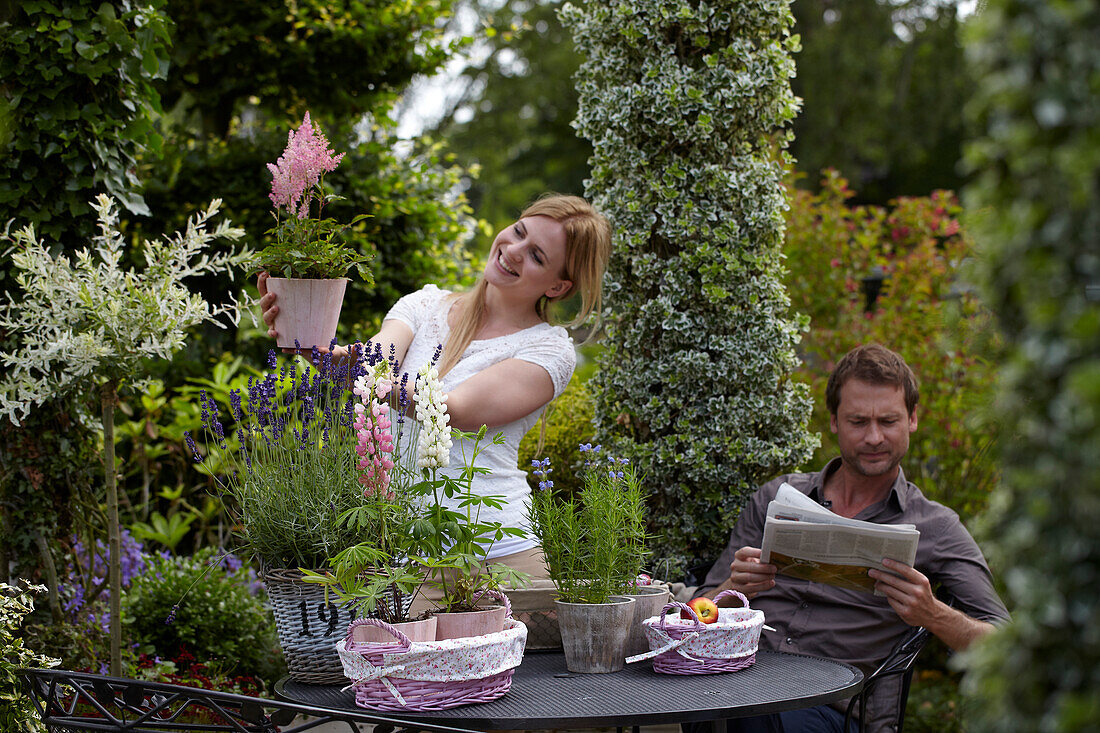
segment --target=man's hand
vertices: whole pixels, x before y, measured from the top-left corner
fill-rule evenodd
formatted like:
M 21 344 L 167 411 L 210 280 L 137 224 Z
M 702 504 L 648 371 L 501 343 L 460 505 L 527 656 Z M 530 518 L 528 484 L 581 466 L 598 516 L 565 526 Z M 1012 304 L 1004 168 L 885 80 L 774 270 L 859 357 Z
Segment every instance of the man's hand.
M 733 561 L 730 565 L 730 575 L 728 579 L 711 593 L 706 594 L 712 598 L 720 592 L 726 590 L 736 590 L 744 594 L 747 598 L 751 599 L 761 592 L 774 587 L 777 568 L 773 565 L 760 563 L 761 549 L 745 546 L 735 552 Z
M 901 619 L 911 626 L 924 626 L 954 650 L 963 650 L 979 637 L 994 629 L 991 624 L 974 619 L 944 603 L 935 597 L 927 577 L 914 568 L 903 563 L 889 559 L 883 559 L 883 565 L 893 572 L 872 569 L 867 572 L 876 582 L 875 589 L 885 594 L 888 602 Z

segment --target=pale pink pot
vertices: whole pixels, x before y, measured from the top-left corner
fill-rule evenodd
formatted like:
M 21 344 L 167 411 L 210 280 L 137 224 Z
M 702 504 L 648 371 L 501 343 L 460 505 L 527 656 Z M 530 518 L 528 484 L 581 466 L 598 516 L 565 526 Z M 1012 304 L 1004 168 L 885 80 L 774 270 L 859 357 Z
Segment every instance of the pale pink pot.
M 503 630 L 507 609 L 503 606 L 493 606 L 482 610 L 466 612 L 438 612 L 433 617 L 437 620 L 436 635 L 436 641 L 477 636 L 499 632 Z
M 268 291 L 275 294 L 279 310 L 273 326 L 278 333 L 277 344 L 280 348 L 294 348 L 296 339 L 302 349 L 311 349 L 314 345 L 328 349 L 335 335 L 347 282 L 347 278 L 331 279 L 307 279 L 270 277 L 267 281 Z
M 437 627 L 436 618 L 432 616 L 425 619 L 399 623 L 390 625 L 395 629 L 401 632 L 413 642 L 424 642 L 436 640 Z M 397 638 L 387 630 L 371 625 L 362 625 L 355 627 L 352 631 L 352 640 L 356 642 L 371 643 L 397 643 Z

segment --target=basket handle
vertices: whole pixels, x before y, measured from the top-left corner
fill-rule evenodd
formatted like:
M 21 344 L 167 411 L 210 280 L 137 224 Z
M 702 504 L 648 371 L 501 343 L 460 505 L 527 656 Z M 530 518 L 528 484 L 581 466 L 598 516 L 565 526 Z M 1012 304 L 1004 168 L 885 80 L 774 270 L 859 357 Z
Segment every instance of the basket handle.
M 512 618 L 512 610 L 510 602 L 506 594 L 501 591 L 494 589 L 486 589 L 475 599 L 475 603 L 481 600 L 481 598 L 488 596 L 502 602 L 505 608 L 505 614 L 506 618 Z
M 732 596 L 736 596 L 743 604 L 744 608 L 748 609 L 750 606 L 748 598 L 742 593 L 736 590 L 731 589 L 722 591 L 716 595 L 714 599 L 715 603 L 725 598 Z
M 351 651 L 358 651 L 349 645 L 358 645 L 369 646 L 377 644 L 379 642 L 352 642 L 353 630 L 360 626 L 374 626 L 390 633 L 397 641 L 404 651 L 408 651 L 411 647 L 412 642 L 407 636 L 390 624 L 380 619 L 372 618 L 359 618 L 352 621 L 349 625 L 344 639 L 345 647 Z
M 701 631 L 707 629 L 706 625 L 701 622 L 695 611 L 686 604 L 678 601 L 671 601 L 664 606 L 660 615 L 657 627 L 663 631 L 667 629 L 666 618 L 670 611 L 680 610 L 689 612 L 691 617 L 694 621 L 696 631 Z

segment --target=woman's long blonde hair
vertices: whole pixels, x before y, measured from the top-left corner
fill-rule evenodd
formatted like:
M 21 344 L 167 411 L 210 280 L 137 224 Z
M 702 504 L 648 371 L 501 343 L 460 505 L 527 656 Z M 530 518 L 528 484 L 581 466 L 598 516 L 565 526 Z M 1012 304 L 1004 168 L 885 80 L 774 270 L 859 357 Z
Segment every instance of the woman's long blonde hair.
M 547 321 L 547 308 L 551 302 L 563 300 L 578 292 L 581 299 L 580 308 L 575 318 L 565 325 L 575 326 L 583 323 L 594 311 L 598 315 L 602 307 L 602 279 L 611 251 L 611 228 L 606 218 L 584 199 L 576 196 L 549 194 L 538 199 L 524 210 L 519 217 L 548 216 L 563 225 L 566 238 L 566 254 L 562 277 L 572 283 L 566 291 L 552 299 L 544 296 L 536 303 L 536 312 L 543 321 Z M 458 319 L 444 347 L 439 366 L 439 375 L 445 375 L 457 363 L 482 325 L 485 316 L 487 284 L 483 274 L 470 291 L 452 296 L 457 302 L 459 308 Z

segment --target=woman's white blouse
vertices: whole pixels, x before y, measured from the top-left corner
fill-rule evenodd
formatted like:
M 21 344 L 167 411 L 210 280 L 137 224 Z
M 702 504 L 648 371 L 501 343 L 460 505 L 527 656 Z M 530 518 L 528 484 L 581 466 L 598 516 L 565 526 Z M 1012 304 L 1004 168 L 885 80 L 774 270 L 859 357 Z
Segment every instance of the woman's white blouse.
M 546 370 L 552 380 L 555 398 L 563 392 L 575 368 L 576 356 L 572 340 L 563 328 L 541 323 L 512 334 L 488 339 L 472 341 L 456 365 L 441 380 L 444 391 L 449 392 L 475 374 L 506 359 L 516 358 L 536 364 Z M 538 419 L 544 407 L 487 433 L 477 465 L 490 469 L 491 474 L 475 476 L 473 487 L 477 494 L 503 497 L 504 510 L 482 507 L 481 519 L 527 530 L 530 493 L 525 471 L 517 467 L 519 443 Z M 440 344 L 444 344 L 450 330 L 446 320 L 451 303 L 446 299 L 450 292 L 429 284 L 420 290 L 402 297 L 385 317 L 405 323 L 415 334 L 400 370 L 409 374 L 409 385 L 413 383 L 420 368 L 431 360 Z M 492 559 L 536 546 L 531 538 L 505 538 L 494 546 L 488 555 Z M 452 446 L 450 466 L 444 473 L 456 477 L 472 447 L 456 440 Z M 497 431 L 504 434 L 504 444 L 492 445 L 489 440 Z M 415 453 L 415 446 L 405 445 L 401 450 L 411 450 Z M 452 509 L 460 511 L 456 502 L 449 502 Z

